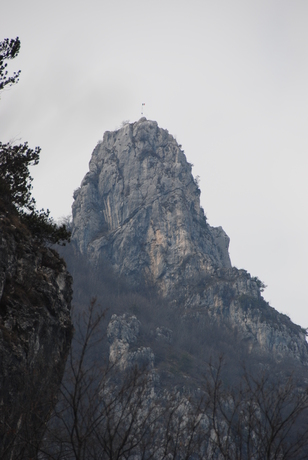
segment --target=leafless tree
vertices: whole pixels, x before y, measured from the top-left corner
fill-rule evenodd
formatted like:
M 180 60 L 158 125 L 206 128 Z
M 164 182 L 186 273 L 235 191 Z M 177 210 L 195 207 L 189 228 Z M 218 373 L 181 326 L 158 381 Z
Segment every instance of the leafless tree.
M 264 373 L 256 378 L 245 369 L 239 384 L 230 388 L 224 383 L 224 365 L 222 357 L 216 364 L 209 363 L 204 388 L 188 395 L 176 389 L 155 389 L 153 370 L 132 367 L 122 372 L 115 362 L 111 367 L 107 363 L 99 365 L 95 350 L 102 339 L 102 324 L 104 315 L 93 301 L 78 323 L 76 336 L 68 362 L 58 403 L 46 431 L 45 438 L 40 450 L 39 458 L 52 460 L 125 459 L 177 459 L 276 460 L 303 459 L 308 458 L 308 390 L 298 386 L 293 378 L 276 380 Z
M 208 399 L 207 414 L 211 419 L 212 433 L 209 445 L 209 453 L 215 458 L 246 460 L 277 459 L 281 460 L 294 459 L 298 460 L 308 458 L 308 387 L 302 388 L 296 384 L 293 377 L 277 379 L 271 377 L 269 373 L 264 373 L 257 377 L 252 376 L 245 369 L 240 383 L 237 388 L 227 389 L 223 386 L 222 375 L 223 360 L 220 359 L 217 366 L 209 365 L 209 374 L 207 378 L 206 391 Z
M 151 376 L 147 370 L 134 367 L 123 373 L 119 372 L 115 362 L 114 366 L 98 365 L 97 360 L 92 360 L 91 356 L 95 348 L 102 339 L 101 323 L 104 317 L 104 312 L 98 312 L 95 300 L 92 300 L 88 310 L 78 323 L 77 338 L 73 344 L 61 390 L 58 404 L 55 409 L 47 430 L 44 442 L 41 448 L 41 458 L 56 459 L 91 459 L 108 458 L 112 459 L 127 458 L 135 452 L 141 453 L 147 451 L 147 458 L 153 457 L 155 449 L 153 442 L 165 409 L 152 403 L 151 394 L 152 390 Z M 152 454 L 148 453 L 150 443 Z

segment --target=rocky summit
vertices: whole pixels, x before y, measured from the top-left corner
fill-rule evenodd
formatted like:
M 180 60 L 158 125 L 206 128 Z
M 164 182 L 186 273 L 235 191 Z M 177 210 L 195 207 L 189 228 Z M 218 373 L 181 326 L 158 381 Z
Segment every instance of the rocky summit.
M 107 262 L 119 276 L 124 277 L 134 289 L 146 284 L 155 286 L 161 295 L 171 302 L 176 316 L 184 320 L 188 318 L 200 322 L 214 321 L 216 325 L 224 322 L 237 335 L 248 350 L 269 353 L 278 360 L 289 357 L 303 364 L 308 364 L 308 352 L 304 329 L 291 322 L 286 315 L 280 314 L 262 298 L 263 283 L 257 278 L 252 278 L 248 272 L 232 267 L 228 251 L 229 238 L 221 227 L 215 228 L 210 226 L 200 205 L 200 191 L 184 152 L 167 130 L 159 128 L 156 122 L 141 118 L 138 122 L 125 124 L 120 130 L 105 133 L 102 141 L 95 147 L 89 165 L 89 171 L 85 176 L 80 187 L 74 194 L 72 240 L 79 251 L 95 266 Z

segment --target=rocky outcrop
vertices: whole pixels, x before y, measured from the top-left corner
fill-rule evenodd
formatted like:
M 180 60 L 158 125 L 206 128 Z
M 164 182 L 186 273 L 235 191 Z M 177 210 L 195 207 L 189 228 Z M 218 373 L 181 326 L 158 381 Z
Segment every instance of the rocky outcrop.
M 196 284 L 187 288 L 186 294 L 181 300 L 184 306 L 184 318 L 194 318 L 198 321 L 206 321 L 210 319 L 219 324 L 223 321 L 227 322 L 250 352 L 254 350 L 262 352 L 268 352 L 279 361 L 289 356 L 298 363 L 308 364 L 308 354 L 305 330 L 291 322 L 288 316 L 279 313 L 266 302 L 261 295 L 260 282 L 257 278 L 253 278 L 244 270 L 239 270 L 235 268 L 225 270 L 217 270 L 213 275 L 204 277 Z
M 191 174 L 191 166 L 186 160 L 184 153 L 167 130 L 159 129 L 157 123 L 141 119 L 138 123 L 128 124 L 122 129 L 115 132 L 106 132 L 102 143 L 98 144 L 93 153 L 90 163 L 90 171 L 85 177 L 79 190 L 75 191 L 73 209 L 73 238 L 81 251 L 94 261 L 101 257 L 107 258 L 117 272 L 136 282 L 142 275 L 149 281 L 158 285 L 165 294 L 173 291 L 175 283 L 183 278 L 192 279 L 201 271 L 212 272 L 216 267 L 231 267 L 228 251 L 228 238 L 222 229 L 214 229 L 207 225 L 204 213 L 200 206 L 200 191 Z
M 280 315 L 265 302 L 261 294 L 263 284 L 256 278 L 252 278 L 246 271 L 232 268 L 228 252 L 229 238 L 221 227 L 215 228 L 208 225 L 203 210 L 200 206 L 200 190 L 191 173 L 191 165 L 187 162 L 184 152 L 167 130 L 159 128 L 156 122 L 142 118 L 137 123 L 128 124 L 114 132 L 106 132 L 102 141 L 94 149 L 87 173 L 79 189 L 75 191 L 73 209 L 73 240 L 78 249 L 95 265 L 106 259 L 118 274 L 126 278 L 132 286 L 148 283 L 156 286 L 162 295 L 173 303 L 180 318 L 195 318 L 199 321 L 227 322 L 249 348 L 271 353 L 278 359 L 288 356 L 302 363 L 308 364 L 308 353 L 304 330 L 292 323 L 285 315 Z
M 34 458 L 37 447 L 44 432 L 45 424 L 52 409 L 62 376 L 73 332 L 70 316 L 70 305 L 72 294 L 72 281 L 63 261 L 54 250 L 43 246 L 34 240 L 27 228 L 21 222 L 16 212 L 9 212 L 1 207 L 0 216 L 0 390 L 0 450 L 2 459 L 27 458 Z
M 116 365 L 123 371 L 136 366 L 142 369 L 146 368 L 150 370 L 154 368 L 154 355 L 150 347 L 139 347 L 134 350 L 131 349 L 131 345 L 136 344 L 140 330 L 140 323 L 136 317 L 125 314 L 121 316 L 115 315 L 112 316 L 107 329 L 107 335 L 110 345 L 109 362 Z

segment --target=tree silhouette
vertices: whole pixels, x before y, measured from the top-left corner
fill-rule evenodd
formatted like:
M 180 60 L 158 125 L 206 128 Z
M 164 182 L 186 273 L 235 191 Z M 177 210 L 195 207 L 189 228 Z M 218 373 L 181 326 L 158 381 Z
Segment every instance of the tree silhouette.
M 70 239 L 70 233 L 64 224 L 59 226 L 51 219 L 49 210 L 37 210 L 35 200 L 31 194 L 32 188 L 32 178 L 28 167 L 37 165 L 39 161 L 40 148 L 31 149 L 26 142 L 24 144 L 16 145 L 0 142 L 0 196 L 5 207 L 14 208 L 19 214 L 21 218 L 31 231 L 34 237 L 42 242 L 54 244 L 58 243 L 63 244 Z M 9 77 L 7 69 L 7 60 L 15 58 L 20 50 L 20 41 L 18 37 L 15 39 L 6 39 L 0 43 L 0 92 L 6 85 L 11 85 L 18 82 L 20 71 Z
M 12 76 L 8 76 L 7 65 L 8 65 L 7 60 L 14 59 L 18 55 L 20 48 L 20 41 L 18 37 L 15 39 L 9 39 L 7 38 L 0 42 L 0 92 L 8 85 L 10 86 L 18 82 L 20 73 L 22 71 L 14 72 Z

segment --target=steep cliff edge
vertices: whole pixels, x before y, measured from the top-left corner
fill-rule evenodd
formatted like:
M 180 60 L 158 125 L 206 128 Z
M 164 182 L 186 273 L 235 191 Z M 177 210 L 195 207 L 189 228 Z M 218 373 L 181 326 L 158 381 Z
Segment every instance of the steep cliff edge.
M 33 458 L 43 433 L 61 381 L 73 331 L 70 315 L 70 306 L 72 294 L 72 280 L 66 269 L 64 261 L 52 249 L 45 247 L 35 240 L 16 212 L 6 208 L 0 199 L 0 374 L 0 446 L 1 458 Z
M 103 142 L 95 148 L 90 163 L 90 171 L 83 180 L 80 190 L 76 192 L 73 208 L 74 239 L 77 243 L 81 252 L 86 253 L 92 261 L 103 255 L 110 260 L 115 270 L 133 280 L 137 279 L 142 274 L 161 288 L 166 293 L 174 290 L 174 283 L 183 278 L 194 278 L 201 271 L 211 272 L 219 267 L 231 267 L 228 252 L 229 239 L 221 228 L 213 229 L 208 225 L 199 201 L 200 191 L 191 174 L 191 166 L 186 160 L 184 153 L 167 130 L 159 129 L 157 123 L 141 119 L 138 123 L 128 124 L 119 131 L 105 133 Z
M 106 132 L 102 141 L 94 149 L 87 173 L 80 187 L 74 194 L 73 215 L 73 240 L 78 249 L 95 265 L 106 259 L 118 274 L 126 278 L 132 286 L 148 283 L 156 286 L 162 295 L 170 300 L 173 305 L 175 315 L 183 320 L 187 318 L 202 322 L 227 323 L 249 350 L 269 352 L 279 360 L 287 356 L 301 363 L 308 364 L 308 352 L 304 331 L 290 321 L 288 317 L 277 312 L 265 302 L 261 294 L 262 284 L 257 278 L 253 278 L 244 270 L 239 270 L 231 266 L 228 250 L 229 239 L 221 227 L 213 228 L 207 222 L 199 201 L 200 191 L 191 173 L 191 167 L 176 140 L 165 130 L 158 127 L 157 123 L 143 118 L 136 123 L 128 124 L 114 132 Z

